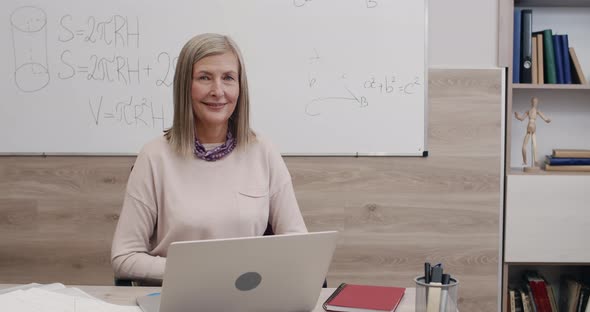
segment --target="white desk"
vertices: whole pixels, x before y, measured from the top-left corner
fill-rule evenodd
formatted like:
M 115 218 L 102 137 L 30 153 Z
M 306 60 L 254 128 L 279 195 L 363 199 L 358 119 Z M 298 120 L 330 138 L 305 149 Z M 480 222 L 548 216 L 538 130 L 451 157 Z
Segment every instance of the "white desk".
M 76 287 L 95 297 L 110 303 L 122 305 L 135 305 L 135 301 L 136 297 L 141 296 L 160 291 L 161 287 L 127 287 L 105 286 L 94 286 L 66 285 L 69 287 Z M 396 310 L 396 312 L 414 312 L 415 288 L 408 288 L 400 304 Z M 328 288 L 326 289 L 322 289 L 318 302 L 313 312 L 323 312 L 322 304 L 332 293 L 336 288 Z M 0 284 L 0 289 L 16 286 L 12 284 Z

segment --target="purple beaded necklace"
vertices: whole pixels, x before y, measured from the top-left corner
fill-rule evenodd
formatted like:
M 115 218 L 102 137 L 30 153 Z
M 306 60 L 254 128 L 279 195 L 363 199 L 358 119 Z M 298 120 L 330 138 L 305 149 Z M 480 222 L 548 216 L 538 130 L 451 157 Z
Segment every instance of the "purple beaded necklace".
M 218 146 L 211 150 L 207 151 L 203 145 L 199 141 L 195 136 L 195 154 L 197 157 L 207 161 L 216 161 L 222 158 L 231 153 L 237 144 L 237 142 L 234 138 L 231 132 L 228 129 L 226 140 L 222 145 Z

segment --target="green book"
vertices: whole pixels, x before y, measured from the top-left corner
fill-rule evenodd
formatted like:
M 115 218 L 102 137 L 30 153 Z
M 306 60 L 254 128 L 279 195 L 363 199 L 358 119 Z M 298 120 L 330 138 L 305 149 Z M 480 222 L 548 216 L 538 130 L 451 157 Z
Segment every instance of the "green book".
M 544 57 L 544 61 L 545 83 L 552 84 L 557 83 L 557 76 L 555 60 L 555 55 L 554 51 L 552 29 L 543 30 L 543 41 L 544 49 L 543 53 Z

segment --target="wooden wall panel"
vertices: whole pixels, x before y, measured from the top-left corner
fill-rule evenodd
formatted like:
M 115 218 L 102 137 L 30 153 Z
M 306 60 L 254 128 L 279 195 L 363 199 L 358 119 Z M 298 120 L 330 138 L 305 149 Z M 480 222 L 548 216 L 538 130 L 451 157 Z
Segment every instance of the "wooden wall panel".
M 426 158 L 405 157 L 361 158 L 339 157 L 290 157 L 285 160 L 293 177 L 298 200 L 309 228 L 313 231 L 335 229 L 341 231 L 341 237 L 328 277 L 329 284 L 334 287 L 341 282 L 413 286 L 413 278 L 422 272 L 424 261 L 444 262 L 447 270 L 460 280 L 460 310 L 465 311 L 497 311 L 498 271 L 500 232 L 499 228 L 501 160 L 501 75 L 499 70 L 449 70 L 437 69 L 430 72 L 428 145 L 430 156 Z M 112 284 L 112 271 L 109 263 L 110 245 L 133 157 L 0 157 L 0 283 L 52 282 L 56 281 L 72 284 Z

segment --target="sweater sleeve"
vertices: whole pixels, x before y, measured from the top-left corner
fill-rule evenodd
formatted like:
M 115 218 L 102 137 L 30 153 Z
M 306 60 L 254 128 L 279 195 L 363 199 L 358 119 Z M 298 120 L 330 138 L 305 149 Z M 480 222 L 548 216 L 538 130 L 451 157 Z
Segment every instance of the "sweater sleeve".
M 307 229 L 297 202 L 294 191 L 290 174 L 279 152 L 271 146 L 269 153 L 270 175 L 270 212 L 269 219 L 275 234 L 306 233 Z
M 151 247 L 150 240 L 154 233 L 157 222 L 157 209 L 155 197 L 154 176 L 149 162 L 146 156 L 140 153 L 129 179 L 122 209 L 114 236 L 111 253 L 111 260 L 116 277 L 129 279 L 150 280 L 161 280 L 164 273 L 166 258 L 150 255 Z
M 270 197 L 270 221 L 275 234 L 306 233 L 307 229 L 297 203 L 291 181 L 286 182 Z

